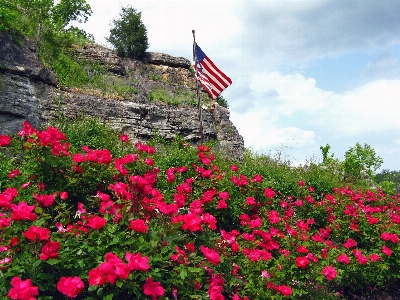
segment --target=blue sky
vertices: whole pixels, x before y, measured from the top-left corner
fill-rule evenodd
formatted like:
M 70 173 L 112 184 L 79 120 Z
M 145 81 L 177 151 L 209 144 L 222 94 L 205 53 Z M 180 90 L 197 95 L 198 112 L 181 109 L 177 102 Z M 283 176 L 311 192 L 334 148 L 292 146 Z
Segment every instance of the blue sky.
M 336 158 L 343 159 L 345 152 L 357 142 L 370 144 L 384 161 L 382 168 L 400 171 L 400 1 L 388 0 L 345 1 L 341 0 L 264 1 L 258 0 L 205 1 L 198 0 L 164 1 L 87 0 L 94 12 L 86 24 L 79 25 L 94 36 L 97 43 L 108 46 L 104 38 L 109 35 L 110 21 L 119 15 L 121 5 L 131 5 L 142 13 L 142 19 L 147 29 L 151 51 L 192 59 L 192 29 L 196 29 L 196 40 L 205 53 L 234 81 L 222 95 L 229 103 L 232 121 L 244 138 L 245 146 L 256 152 L 268 154 L 289 160 L 296 166 L 311 160 L 319 162 L 321 158 L 319 146 L 329 144 Z

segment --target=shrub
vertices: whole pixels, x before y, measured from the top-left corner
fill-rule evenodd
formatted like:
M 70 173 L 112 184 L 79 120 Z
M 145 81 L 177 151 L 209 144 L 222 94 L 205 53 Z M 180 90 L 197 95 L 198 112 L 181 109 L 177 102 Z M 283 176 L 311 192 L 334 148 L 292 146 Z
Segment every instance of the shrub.
M 147 30 L 141 19 L 141 13 L 136 11 L 132 6 L 121 7 L 120 18 L 112 20 L 113 26 L 110 30 L 110 35 L 107 39 L 115 48 L 120 56 L 132 58 L 141 58 L 149 47 L 147 35 Z
M 157 140 L 153 144 L 131 143 L 126 135 L 114 136 L 111 131 L 101 132 L 103 127 L 94 119 L 76 126 L 64 125 L 67 135 L 54 126 L 39 131 L 25 122 L 17 137 L 0 136 L 0 153 L 9 163 L 0 162 L 0 293 L 1 297 L 52 299 L 65 297 L 83 299 L 228 299 L 339 299 L 346 295 L 366 291 L 371 287 L 386 287 L 399 281 L 400 198 L 375 191 L 337 187 L 329 193 L 318 194 L 305 180 L 296 180 L 308 173 L 307 169 L 294 172 L 268 157 L 254 157 L 248 153 L 243 162 L 233 162 L 212 152 L 212 145 L 191 146 L 178 138 L 170 143 Z M 313 169 L 310 178 L 319 173 Z M 82 139 L 76 133 L 82 129 Z

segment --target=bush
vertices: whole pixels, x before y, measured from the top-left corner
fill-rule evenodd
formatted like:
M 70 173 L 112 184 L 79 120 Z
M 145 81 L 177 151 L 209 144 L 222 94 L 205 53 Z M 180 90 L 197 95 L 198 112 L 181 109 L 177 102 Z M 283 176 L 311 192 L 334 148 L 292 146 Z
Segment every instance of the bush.
M 132 6 L 121 7 L 120 19 L 113 19 L 113 28 L 110 29 L 110 35 L 107 39 L 115 48 L 120 56 L 132 58 L 142 58 L 149 46 L 147 35 L 147 30 L 141 19 L 141 13 L 136 11 Z
M 319 193 L 308 182 L 320 183 L 320 189 L 330 189 L 328 178 L 314 166 L 310 173 L 308 169 L 294 170 L 267 157 L 247 156 L 244 161 L 234 163 L 211 152 L 212 144 L 193 147 L 178 138 L 171 143 L 154 140 L 151 144 L 131 143 L 126 135 L 115 135 L 96 120 L 82 121 L 76 125 L 62 124 L 68 135 L 52 126 L 40 131 L 25 123 L 17 137 L 0 136 L 0 297 L 52 299 L 70 298 L 85 299 L 257 299 L 340 299 L 345 295 L 368 291 L 370 287 L 386 287 L 398 281 L 400 268 L 400 198 L 375 191 L 336 187 L 329 193 Z

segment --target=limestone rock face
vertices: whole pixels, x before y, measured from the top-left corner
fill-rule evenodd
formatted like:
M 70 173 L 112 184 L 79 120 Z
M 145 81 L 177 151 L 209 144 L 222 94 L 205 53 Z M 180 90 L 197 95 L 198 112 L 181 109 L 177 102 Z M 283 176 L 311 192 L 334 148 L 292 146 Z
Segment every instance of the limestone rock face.
M 74 50 L 84 58 L 108 66 L 110 82 L 130 82 L 138 92 L 132 98 L 123 100 L 103 94 L 99 91 L 86 91 L 58 87 L 57 77 L 40 62 L 32 46 L 25 42 L 20 44 L 14 41 L 6 33 L 0 33 L 0 134 L 14 134 L 21 129 L 22 122 L 26 120 L 36 127 L 41 128 L 61 114 L 71 119 L 84 115 L 97 117 L 122 133 L 128 134 L 132 140 L 145 142 L 156 134 L 166 139 L 171 139 L 178 135 L 195 145 L 200 142 L 198 111 L 197 107 L 188 105 L 172 105 L 157 101 L 148 100 L 149 93 L 155 89 L 160 89 L 172 97 L 195 97 L 195 79 L 189 69 L 190 63 L 188 59 L 174 57 L 160 53 L 147 53 L 142 61 L 119 58 L 115 51 L 96 45 L 88 45 Z M 229 110 L 217 105 L 213 111 L 207 108 L 202 109 L 204 141 L 217 140 L 217 146 L 230 157 L 243 158 L 244 148 L 243 139 L 229 119 Z

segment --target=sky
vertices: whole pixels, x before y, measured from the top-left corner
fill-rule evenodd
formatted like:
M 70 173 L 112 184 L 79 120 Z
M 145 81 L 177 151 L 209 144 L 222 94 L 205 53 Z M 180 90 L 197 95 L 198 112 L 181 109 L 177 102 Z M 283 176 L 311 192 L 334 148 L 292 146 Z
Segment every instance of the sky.
M 87 0 L 93 12 L 87 23 L 77 25 L 94 36 L 96 43 L 111 48 L 104 38 L 110 35 L 111 21 L 119 17 L 122 6 L 130 5 L 142 14 L 142 20 L 147 29 L 150 51 L 163 53 L 192 60 L 193 29 L 196 33 L 196 42 L 208 56 L 234 83 L 221 94 L 229 102 L 230 118 L 244 139 L 245 146 L 254 152 L 289 161 L 294 165 L 303 165 L 311 161 L 322 162 L 320 147 L 329 144 L 335 157 L 343 161 L 345 152 L 357 143 L 370 145 L 384 161 L 380 169 L 400 170 L 400 1 L 396 0 L 301 0 L 296 1 L 278 0 L 215 0 L 147 1 L 121 0 Z

